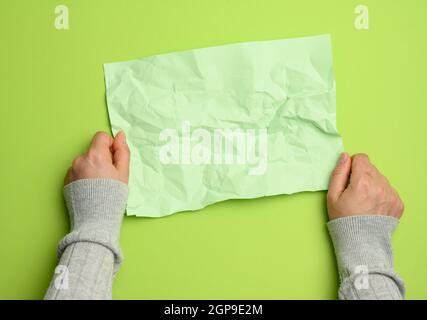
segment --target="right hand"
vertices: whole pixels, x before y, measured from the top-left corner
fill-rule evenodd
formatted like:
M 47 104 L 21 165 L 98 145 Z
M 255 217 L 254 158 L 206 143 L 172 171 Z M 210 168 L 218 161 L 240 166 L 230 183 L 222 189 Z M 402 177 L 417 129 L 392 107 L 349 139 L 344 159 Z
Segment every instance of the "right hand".
M 397 192 L 392 187 L 384 176 L 371 163 L 367 155 L 363 154 L 356 154 L 352 158 L 346 153 L 342 153 L 339 161 L 332 174 L 327 197 L 328 214 L 330 220 L 349 216 L 362 215 L 380 215 L 391 216 L 399 219 L 403 213 L 404 209 L 404 205 Z

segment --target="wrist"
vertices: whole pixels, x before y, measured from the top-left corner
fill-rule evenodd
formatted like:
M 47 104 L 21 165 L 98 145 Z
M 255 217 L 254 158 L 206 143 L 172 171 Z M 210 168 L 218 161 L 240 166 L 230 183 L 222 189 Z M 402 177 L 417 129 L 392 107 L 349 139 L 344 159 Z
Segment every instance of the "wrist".
M 64 194 L 69 212 L 72 231 L 86 229 L 98 229 L 109 230 L 113 235 L 119 232 L 126 204 L 128 191 L 127 185 L 119 181 L 110 179 L 80 179 L 68 184 L 64 188 Z
M 393 260 L 391 240 L 391 235 L 400 220 L 392 217 L 379 215 L 370 215 L 368 216 L 352 216 L 340 218 L 331 221 L 327 224 L 329 231 L 335 250 L 340 275 L 344 276 L 348 276 L 358 272 L 357 269 L 363 267 L 369 270 L 382 269 L 393 269 Z
M 128 191 L 127 185 L 120 181 L 109 179 L 81 179 L 68 184 L 64 188 L 64 194 L 69 212 L 70 217 L 71 231 L 61 242 L 58 248 L 59 255 L 61 255 L 65 248 L 72 243 L 79 242 L 91 242 L 100 244 L 112 250 L 116 258 L 116 265 L 120 264 L 122 258 L 118 242 L 120 234 L 120 230 L 127 199 Z

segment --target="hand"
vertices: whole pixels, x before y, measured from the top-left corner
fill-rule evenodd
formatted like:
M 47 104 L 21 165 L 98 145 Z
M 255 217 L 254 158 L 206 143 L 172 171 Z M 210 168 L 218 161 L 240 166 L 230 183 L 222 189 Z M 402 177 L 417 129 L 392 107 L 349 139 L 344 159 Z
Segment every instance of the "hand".
M 126 142 L 126 138 L 124 132 L 120 131 L 114 139 L 108 134 L 104 132 L 99 132 L 95 134 L 88 151 L 84 154 L 78 157 L 73 161 L 72 166 L 68 171 L 65 180 L 65 185 L 76 180 L 83 179 L 101 178 L 118 180 L 127 184 L 128 182 L 129 170 L 130 152 Z
M 404 210 L 404 205 L 397 192 L 391 186 L 386 178 L 371 164 L 367 155 L 363 154 L 356 154 L 351 159 L 347 153 L 343 153 L 335 169 L 332 174 L 327 197 L 327 203 L 329 219 L 332 220 L 338 218 L 357 215 L 382 215 L 400 218 Z

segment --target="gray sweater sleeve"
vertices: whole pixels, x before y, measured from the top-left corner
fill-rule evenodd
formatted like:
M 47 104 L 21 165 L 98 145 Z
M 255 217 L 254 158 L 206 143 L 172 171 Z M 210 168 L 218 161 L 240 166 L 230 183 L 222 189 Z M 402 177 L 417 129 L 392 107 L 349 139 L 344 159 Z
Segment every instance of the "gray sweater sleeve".
M 122 256 L 119 245 L 120 230 L 127 199 L 128 191 L 127 185 L 119 181 L 108 179 L 81 179 L 67 185 L 64 189 L 64 193 L 70 217 L 71 232 L 62 239 L 58 247 L 58 254 L 60 260 L 44 299 L 111 299 L 112 293 L 112 284 L 113 276 L 117 272 L 122 261 Z
M 111 299 L 113 277 L 122 262 L 122 255 L 118 244 L 122 219 L 126 204 L 128 189 L 124 183 L 108 179 L 82 179 L 67 185 L 63 190 L 70 216 L 71 232 L 63 238 L 58 247 L 59 263 L 44 299 Z M 393 261 L 390 237 L 398 222 L 398 219 L 382 216 L 355 216 L 329 221 L 328 227 L 335 249 L 341 283 L 339 291 L 339 299 L 401 299 L 404 295 L 404 286 L 402 281 L 393 269 Z
M 395 272 L 393 266 L 393 258 L 391 240 L 391 235 L 398 223 L 398 219 L 386 216 L 374 215 L 376 216 L 354 216 L 336 219 L 329 222 L 328 227 L 331 238 L 334 245 L 340 279 L 340 286 L 338 294 L 339 298 L 347 300 L 370 299 L 403 299 L 405 292 L 404 283 Z

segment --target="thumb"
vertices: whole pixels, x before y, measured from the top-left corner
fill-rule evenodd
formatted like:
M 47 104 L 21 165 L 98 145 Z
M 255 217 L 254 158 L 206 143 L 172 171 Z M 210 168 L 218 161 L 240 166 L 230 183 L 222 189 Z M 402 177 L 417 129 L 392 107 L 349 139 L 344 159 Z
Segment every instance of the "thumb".
M 328 196 L 330 199 L 337 200 L 341 195 L 347 187 L 351 169 L 351 159 L 347 153 L 343 152 L 340 157 L 338 162 L 332 174 L 329 186 Z
M 113 155 L 113 163 L 119 172 L 125 176 L 127 181 L 129 173 L 129 169 L 130 153 L 129 148 L 126 142 L 126 137 L 124 132 L 120 131 L 114 139 L 112 147 Z

